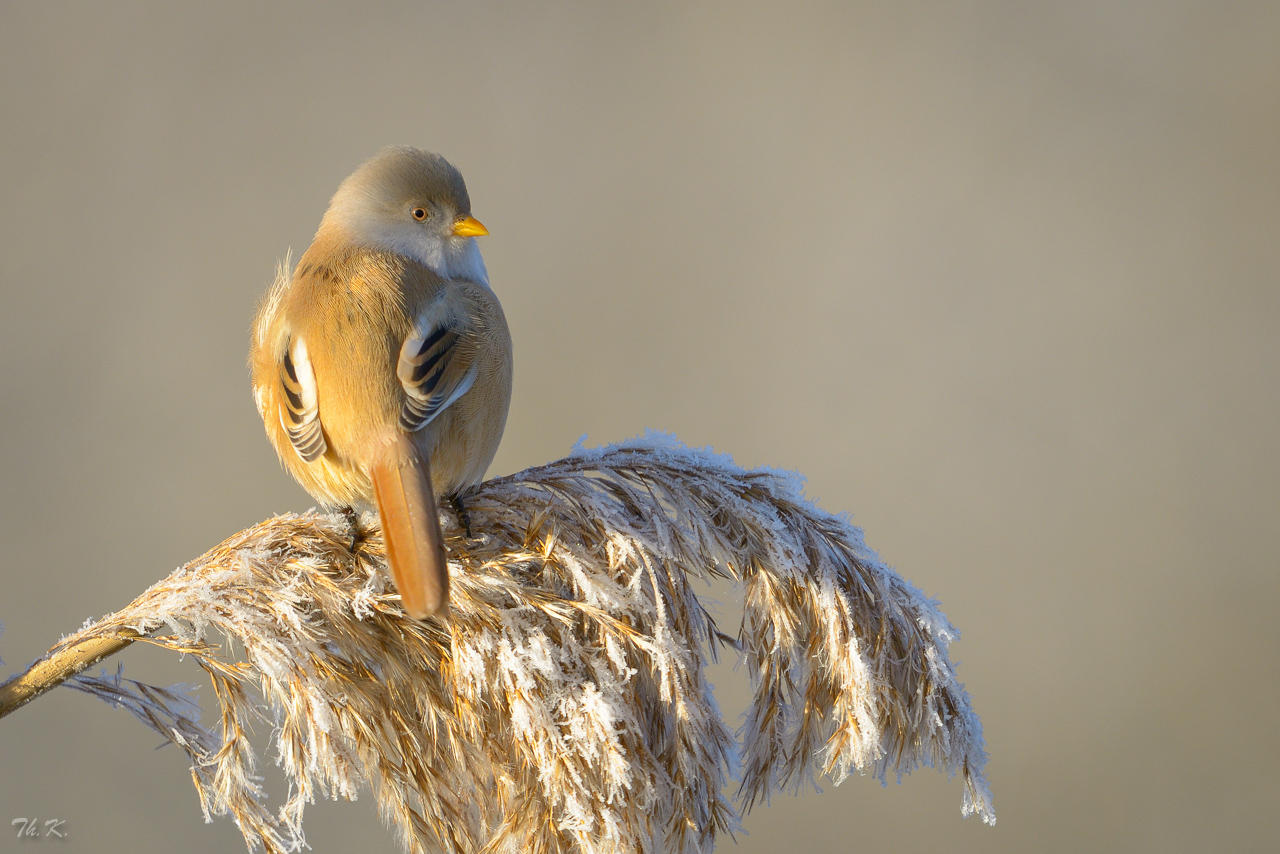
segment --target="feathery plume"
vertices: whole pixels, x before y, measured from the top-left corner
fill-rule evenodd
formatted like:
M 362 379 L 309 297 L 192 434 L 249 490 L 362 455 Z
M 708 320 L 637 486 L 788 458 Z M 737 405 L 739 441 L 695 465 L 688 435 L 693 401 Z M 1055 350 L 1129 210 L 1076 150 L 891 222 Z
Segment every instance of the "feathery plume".
M 735 467 L 729 459 L 653 434 L 482 483 L 464 497 L 473 536 L 451 515 L 442 516 L 452 573 L 451 609 L 446 620 L 409 621 L 386 582 L 385 556 L 376 516 L 303 514 L 277 517 L 239 533 L 157 584 L 125 608 L 62 640 L 51 656 L 139 639 L 191 655 L 211 678 L 220 713 L 216 727 L 205 729 L 187 694 L 114 677 L 73 676 L 70 684 L 126 708 L 188 753 L 205 816 L 231 814 L 251 849 L 290 853 L 304 847 L 303 809 L 316 796 L 353 798 L 367 784 L 410 852 L 708 852 L 719 834 L 737 828 L 740 814 L 726 793 L 729 768 L 740 768 L 738 799 L 747 811 L 775 789 L 800 786 L 819 772 L 839 781 L 854 771 L 884 779 L 927 764 L 963 778 L 963 811 L 994 824 L 981 725 L 946 653 L 957 633 L 936 605 L 866 549 L 860 529 L 804 500 L 797 475 Z M 724 723 L 703 670 L 720 643 L 741 649 L 755 693 L 737 740 Z M 689 584 L 723 575 L 743 584 L 745 608 L 736 640 L 723 635 Z M 275 813 L 268 808 L 248 730 L 254 719 L 267 719 L 291 793 Z

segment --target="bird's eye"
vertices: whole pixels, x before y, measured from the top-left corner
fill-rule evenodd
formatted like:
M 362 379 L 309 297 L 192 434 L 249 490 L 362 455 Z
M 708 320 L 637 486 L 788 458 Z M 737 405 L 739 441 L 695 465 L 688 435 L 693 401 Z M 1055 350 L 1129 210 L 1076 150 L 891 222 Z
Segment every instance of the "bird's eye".
M 417 207 L 410 212 L 415 220 L 422 221 L 428 217 L 428 211 L 422 207 Z

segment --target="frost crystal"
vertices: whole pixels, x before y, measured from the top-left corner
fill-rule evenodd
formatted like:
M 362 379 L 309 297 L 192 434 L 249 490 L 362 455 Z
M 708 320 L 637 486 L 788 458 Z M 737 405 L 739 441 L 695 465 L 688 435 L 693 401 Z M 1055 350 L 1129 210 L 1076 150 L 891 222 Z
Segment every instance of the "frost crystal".
M 62 641 L 67 646 L 129 627 L 159 633 L 148 641 L 191 655 L 210 676 L 221 713 L 216 729 L 205 730 L 187 694 L 114 677 L 77 677 L 70 683 L 126 708 L 188 752 L 205 815 L 233 814 L 251 849 L 301 851 L 303 810 L 318 795 L 352 797 L 367 784 L 410 852 L 707 852 L 721 832 L 738 827 L 739 813 L 725 792 L 730 769 L 739 776 L 738 798 L 743 808 L 822 773 L 838 781 L 855 770 L 882 779 L 928 764 L 964 779 L 963 812 L 994 822 L 981 726 L 946 654 L 957 633 L 934 602 L 879 561 L 854 526 L 804 500 L 801 480 L 791 473 L 737 468 L 729 459 L 652 434 L 614 446 L 575 450 L 564 460 L 484 483 L 464 497 L 474 536 L 469 540 L 452 514 L 442 514 L 452 573 L 451 609 L 445 620 L 408 621 L 384 575 L 384 553 L 376 518 L 312 514 L 281 516 L 246 530 L 169 576 L 125 609 Z M 717 643 L 734 644 L 745 657 L 755 694 L 737 741 L 722 719 L 703 670 Z M 247 728 L 255 717 L 270 720 L 279 763 L 291 780 L 290 795 L 275 815 L 268 810 Z M 744 586 L 745 608 L 736 640 L 722 635 L 689 582 L 726 574 Z

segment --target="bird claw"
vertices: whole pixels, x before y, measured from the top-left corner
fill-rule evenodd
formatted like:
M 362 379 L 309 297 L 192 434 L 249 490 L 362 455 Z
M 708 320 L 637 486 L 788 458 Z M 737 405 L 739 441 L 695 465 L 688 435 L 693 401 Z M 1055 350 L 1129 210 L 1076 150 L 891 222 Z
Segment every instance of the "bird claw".
M 346 506 L 339 509 L 339 514 L 343 516 L 350 530 L 351 540 L 349 546 L 349 550 L 354 554 L 359 543 L 363 540 L 364 536 L 363 532 L 360 526 L 360 517 L 353 507 Z
M 458 495 L 455 494 L 450 497 L 450 501 L 463 527 L 467 539 L 472 539 L 474 535 L 472 529 L 469 514 Z

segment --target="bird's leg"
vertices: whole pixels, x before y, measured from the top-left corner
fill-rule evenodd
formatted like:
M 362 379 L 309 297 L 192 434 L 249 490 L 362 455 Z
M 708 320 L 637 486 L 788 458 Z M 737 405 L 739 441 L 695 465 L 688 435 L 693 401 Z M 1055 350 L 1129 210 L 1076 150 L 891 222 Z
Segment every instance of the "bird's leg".
M 364 533 L 359 525 L 360 517 L 353 507 L 349 506 L 344 506 L 337 511 L 345 518 L 351 533 L 350 551 L 354 554 L 357 547 L 364 537 Z
M 456 493 L 450 496 L 450 500 L 464 529 L 467 538 L 472 539 L 473 535 L 469 513 L 463 504 L 459 495 Z

